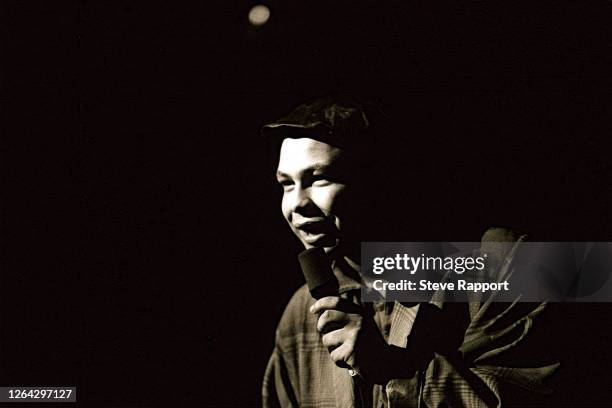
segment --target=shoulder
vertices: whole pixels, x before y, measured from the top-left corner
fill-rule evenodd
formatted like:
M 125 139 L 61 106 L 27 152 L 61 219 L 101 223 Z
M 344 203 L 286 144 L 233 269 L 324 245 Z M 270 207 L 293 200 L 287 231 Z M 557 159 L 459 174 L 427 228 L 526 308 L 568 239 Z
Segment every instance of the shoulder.
M 525 233 L 510 228 L 502 227 L 498 227 L 492 226 L 487 229 L 482 236 L 481 241 L 484 242 L 515 242 L 521 240 L 525 240 L 527 236 Z
M 481 238 L 481 251 L 487 253 L 489 264 L 492 269 L 497 269 L 501 268 L 504 258 L 512 253 L 513 248 L 519 243 L 527 240 L 527 234 L 508 228 L 500 227 L 489 227 L 484 233 Z

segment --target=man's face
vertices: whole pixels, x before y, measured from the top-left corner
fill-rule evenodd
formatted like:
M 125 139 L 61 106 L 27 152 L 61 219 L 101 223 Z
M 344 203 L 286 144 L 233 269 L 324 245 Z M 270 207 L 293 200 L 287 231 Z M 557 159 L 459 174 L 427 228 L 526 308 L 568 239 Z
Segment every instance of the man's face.
M 317 247 L 322 247 L 328 250 L 338 245 L 344 220 L 338 211 L 342 211 L 346 190 L 346 169 L 343 151 L 326 143 L 308 138 L 293 139 L 287 138 L 282 143 L 277 173 L 277 179 L 283 188 L 282 211 L 292 230 L 306 248 Z

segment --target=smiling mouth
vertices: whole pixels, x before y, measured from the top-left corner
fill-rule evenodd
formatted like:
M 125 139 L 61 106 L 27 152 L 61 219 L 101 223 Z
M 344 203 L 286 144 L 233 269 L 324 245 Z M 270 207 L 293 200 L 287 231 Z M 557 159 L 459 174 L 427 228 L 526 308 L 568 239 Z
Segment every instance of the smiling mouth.
M 305 241 L 310 244 L 314 244 L 322 240 L 327 238 L 331 233 L 330 228 L 328 223 L 324 221 L 313 221 L 300 224 L 300 225 L 295 227 L 301 237 Z
M 324 233 L 328 231 L 327 224 L 323 221 L 312 221 L 310 222 L 306 222 L 296 226 L 296 230 L 297 229 L 308 234 L 319 234 Z

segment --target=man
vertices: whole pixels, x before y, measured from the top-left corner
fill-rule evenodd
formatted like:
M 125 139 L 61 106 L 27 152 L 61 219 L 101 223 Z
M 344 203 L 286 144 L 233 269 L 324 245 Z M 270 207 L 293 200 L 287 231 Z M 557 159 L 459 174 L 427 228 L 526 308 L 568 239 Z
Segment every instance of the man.
M 306 249 L 316 247 L 324 249 L 339 283 L 338 295 L 314 300 L 305 285 L 298 290 L 288 304 L 277 329 L 275 347 L 266 370 L 263 387 L 263 406 L 338 407 L 367 406 L 498 406 L 507 401 L 506 386 L 511 384 L 533 392 L 546 391 L 542 381 L 555 370 L 556 365 L 531 368 L 505 368 L 503 357 L 524 342 L 536 318 L 545 308 L 544 304 L 499 304 L 487 303 L 453 304 L 440 301 L 424 304 L 409 304 L 377 302 L 364 304 L 360 302 L 359 244 L 368 223 L 377 222 L 372 189 L 376 187 L 367 173 L 375 170 L 370 161 L 378 123 L 373 117 L 377 114 L 352 99 L 323 98 L 311 104 L 302 105 L 284 118 L 263 128 L 263 134 L 281 143 L 276 179 L 283 188 L 282 212 L 292 231 Z M 483 236 L 483 246 L 488 241 L 510 242 L 499 258 L 499 269 L 516 242 L 526 238 L 502 229 L 491 229 Z

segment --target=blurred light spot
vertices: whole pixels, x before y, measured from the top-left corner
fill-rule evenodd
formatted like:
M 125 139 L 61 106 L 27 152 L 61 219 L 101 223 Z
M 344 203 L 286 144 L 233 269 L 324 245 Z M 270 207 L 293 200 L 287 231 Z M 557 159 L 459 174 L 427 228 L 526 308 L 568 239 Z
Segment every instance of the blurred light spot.
M 263 5 L 257 5 L 252 7 L 250 11 L 248 16 L 250 23 L 256 26 L 260 26 L 266 23 L 270 16 L 270 12 L 269 8 Z

